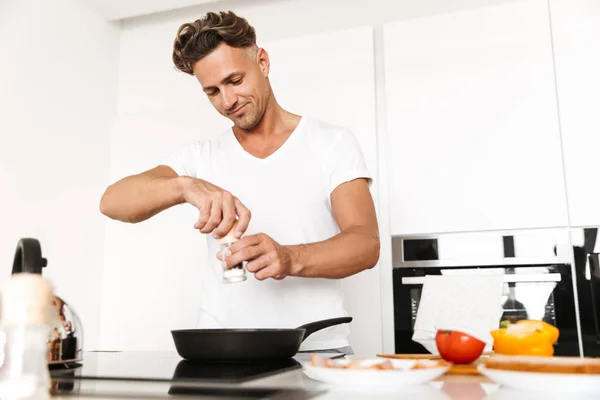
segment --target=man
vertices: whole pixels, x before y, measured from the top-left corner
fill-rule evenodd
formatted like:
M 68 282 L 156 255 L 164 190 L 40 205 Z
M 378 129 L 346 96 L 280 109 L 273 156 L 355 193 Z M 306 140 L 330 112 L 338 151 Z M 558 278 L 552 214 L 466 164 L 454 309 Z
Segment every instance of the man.
M 108 187 L 101 201 L 101 212 L 111 218 L 133 223 L 145 220 L 174 205 L 189 203 L 200 211 L 194 228 L 208 235 L 209 259 L 202 285 L 202 308 L 198 325 L 202 328 L 295 327 L 315 320 L 346 316 L 340 280 L 377 265 L 380 245 L 375 209 L 369 189 L 370 180 L 360 148 L 353 134 L 346 129 L 286 111 L 277 103 L 268 78 L 270 65 L 267 52 L 256 45 L 255 31 L 246 20 L 231 12 L 209 13 L 204 18 L 181 25 L 174 43 L 173 60 L 178 69 L 196 77 L 215 109 L 234 124 L 214 141 L 192 143 L 150 170 L 121 180 Z M 320 330 L 302 343 L 301 351 L 338 350 L 350 352 L 348 324 Z M 241 283 L 221 284 L 222 268 L 228 268 L 245 261 L 248 272 L 255 276 Z M 228 233 L 237 221 L 235 234 L 238 239 L 224 259 L 219 255 L 219 239 Z

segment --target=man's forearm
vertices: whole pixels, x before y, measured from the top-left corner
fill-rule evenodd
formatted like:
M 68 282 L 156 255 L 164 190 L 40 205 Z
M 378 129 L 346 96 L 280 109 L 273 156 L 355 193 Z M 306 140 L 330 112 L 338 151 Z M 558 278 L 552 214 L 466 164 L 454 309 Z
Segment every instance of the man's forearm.
M 123 179 L 108 187 L 103 196 L 100 205 L 101 213 L 113 219 L 125 222 L 135 223 L 143 221 L 170 207 L 184 202 L 183 192 L 186 179 L 190 178 L 174 176 L 173 177 L 140 175 L 135 175 Z
M 288 246 L 292 253 L 292 267 L 293 275 L 304 277 L 341 279 L 375 266 L 379 260 L 380 244 L 378 236 L 364 228 L 357 226 L 349 229 L 325 241 L 311 244 Z

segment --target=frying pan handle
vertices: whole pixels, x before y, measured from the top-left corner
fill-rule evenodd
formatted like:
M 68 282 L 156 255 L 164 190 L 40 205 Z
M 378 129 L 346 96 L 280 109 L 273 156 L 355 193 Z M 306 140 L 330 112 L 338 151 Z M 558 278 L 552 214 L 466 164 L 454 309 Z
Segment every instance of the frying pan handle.
M 349 323 L 354 319 L 351 317 L 339 317 L 337 318 L 327 319 L 309 323 L 303 325 L 298 327 L 298 329 L 306 329 L 302 340 L 303 341 L 310 335 L 315 332 L 326 328 L 344 323 Z

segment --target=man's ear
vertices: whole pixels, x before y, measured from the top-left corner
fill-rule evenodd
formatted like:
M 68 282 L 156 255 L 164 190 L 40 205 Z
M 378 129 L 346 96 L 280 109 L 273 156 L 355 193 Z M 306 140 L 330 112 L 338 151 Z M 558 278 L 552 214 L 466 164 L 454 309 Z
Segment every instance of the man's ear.
M 270 70 L 270 63 L 269 56 L 266 50 L 260 47 L 257 51 L 257 55 L 256 55 L 259 66 L 264 77 L 268 77 Z

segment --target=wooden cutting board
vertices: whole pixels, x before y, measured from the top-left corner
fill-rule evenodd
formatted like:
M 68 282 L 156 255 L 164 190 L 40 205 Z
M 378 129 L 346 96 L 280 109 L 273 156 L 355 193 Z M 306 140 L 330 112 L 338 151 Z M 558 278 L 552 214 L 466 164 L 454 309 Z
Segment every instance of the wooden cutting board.
M 473 363 L 464 365 L 457 364 L 453 364 L 450 368 L 446 373 L 448 375 L 481 375 L 477 369 L 480 364 L 484 362 L 481 358 L 474 361 Z
M 457 364 L 453 364 L 446 374 L 453 375 L 481 375 L 477 369 L 478 365 L 485 361 L 485 357 L 481 357 L 470 364 L 463 365 Z M 427 354 L 377 354 L 377 357 L 396 359 L 430 360 L 438 360 L 442 358 L 439 355 Z M 488 356 L 492 354 L 492 352 L 484 352 L 481 356 Z

